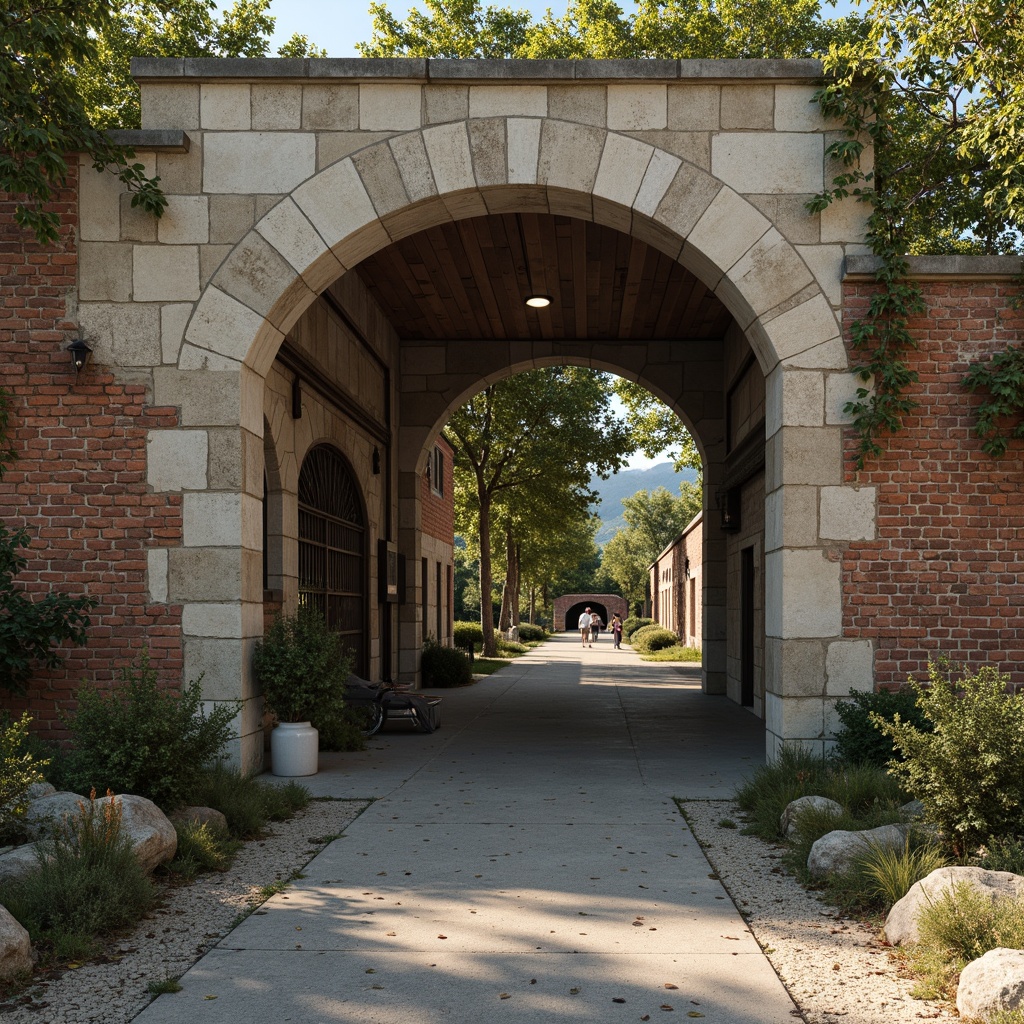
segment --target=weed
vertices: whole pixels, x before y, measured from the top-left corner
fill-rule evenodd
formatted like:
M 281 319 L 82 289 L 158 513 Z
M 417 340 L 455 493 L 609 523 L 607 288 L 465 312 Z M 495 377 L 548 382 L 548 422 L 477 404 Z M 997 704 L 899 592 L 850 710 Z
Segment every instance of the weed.
M 718 828 L 735 829 L 738 828 L 736 822 L 729 818 L 723 818 L 718 821 Z
M 172 994 L 182 991 L 182 987 L 177 977 L 170 977 L 158 982 L 149 982 L 147 986 L 147 991 L 154 997 L 164 994 Z
M 242 844 L 223 831 L 209 824 L 191 821 L 175 824 L 178 841 L 175 859 L 167 866 L 170 871 L 190 881 L 203 871 L 225 871 L 230 867 L 235 855 Z

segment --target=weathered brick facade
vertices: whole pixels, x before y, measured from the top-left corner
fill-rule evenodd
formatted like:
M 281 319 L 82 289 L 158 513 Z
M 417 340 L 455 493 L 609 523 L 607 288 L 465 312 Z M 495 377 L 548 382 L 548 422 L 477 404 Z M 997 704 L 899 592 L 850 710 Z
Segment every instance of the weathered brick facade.
M 910 392 L 919 404 L 898 435 L 884 441 L 885 454 L 858 473 L 853 465 L 857 442 L 851 430 L 847 439 L 847 482 L 877 487 L 877 536 L 874 540 L 852 542 L 843 552 L 844 634 L 874 642 L 876 685 L 895 684 L 926 674 L 929 659 L 944 653 L 954 662 L 975 666 L 988 662 L 1009 673 L 1014 683 L 1024 683 L 1024 469 L 1021 443 L 1014 443 L 1006 457 L 995 461 L 982 451 L 980 440 L 972 433 L 973 412 L 982 398 L 965 392 L 961 383 L 970 363 L 1022 338 L 1024 313 L 1011 307 L 1019 288 L 1011 281 L 921 280 L 927 312 L 910 324 L 919 347 L 908 358 L 920 381 Z M 844 323 L 848 326 L 866 311 L 872 288 L 870 281 L 848 281 L 844 289 Z
M 29 699 L 13 699 L 5 693 L 4 706 L 14 712 L 29 708 L 41 733 L 60 734 L 60 713 L 71 707 L 71 694 L 84 681 L 107 682 L 146 645 L 163 679 L 177 683 L 181 675 L 180 607 L 149 604 L 145 581 L 147 549 L 180 543 L 181 518 L 178 498 L 152 494 L 146 483 L 146 430 L 175 425 L 175 410 L 146 407 L 146 388 L 94 369 L 77 381 L 66 347 L 76 332 L 74 298 L 77 279 L 77 183 L 74 169 L 55 206 L 63 223 L 59 244 L 42 248 L 13 222 L 14 200 L 0 198 L 0 385 L 11 398 L 10 440 L 18 456 L 0 485 L 0 517 L 12 528 L 26 526 L 31 538 L 27 569 L 17 580 L 33 595 L 56 589 L 75 595 L 86 593 L 96 601 L 86 648 L 69 650 L 64 668 L 40 672 Z

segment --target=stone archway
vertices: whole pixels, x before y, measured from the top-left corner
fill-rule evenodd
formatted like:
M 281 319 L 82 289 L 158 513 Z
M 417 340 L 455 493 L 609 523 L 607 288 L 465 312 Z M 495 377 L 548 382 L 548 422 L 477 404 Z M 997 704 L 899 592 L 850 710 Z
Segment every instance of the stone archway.
M 794 685 L 795 667 L 810 654 L 849 667 L 836 677 L 870 683 L 870 651 L 842 640 L 839 565 L 831 556 L 834 527 L 822 528 L 828 506 L 853 504 L 873 521 L 873 494 L 842 486 L 841 408 L 852 387 L 836 313 L 844 247 L 860 242 L 860 225 L 805 215 L 801 203 L 823 183 L 826 125 L 809 104 L 818 68 L 798 62 L 756 64 L 722 73 L 680 65 L 659 81 L 645 67 L 609 69 L 606 78 L 577 79 L 573 62 L 552 62 L 544 81 L 524 83 L 510 64 L 505 78 L 479 78 L 472 62 L 440 62 L 436 75 L 462 76 L 443 84 L 400 63 L 346 67 L 337 85 L 310 61 L 299 81 L 237 81 L 238 72 L 170 61 L 153 63 L 143 84 L 144 123 L 175 117 L 180 128 L 202 132 L 202 192 L 184 173 L 158 246 L 119 243 L 132 263 L 133 301 L 160 305 L 162 368 L 154 373 L 156 400 L 184 406 L 183 432 L 240 430 L 235 446 L 242 454 L 262 448 L 263 381 L 286 334 L 327 285 L 391 242 L 443 221 L 502 211 L 542 210 L 610 225 L 659 249 L 694 273 L 722 300 L 755 354 L 766 381 L 766 528 L 768 728 L 774 745 L 784 740 L 824 741 L 828 701 L 821 685 Z M 245 653 L 259 630 L 245 608 L 258 540 L 254 529 L 262 489 L 249 473 L 243 482 L 213 483 L 185 497 L 186 518 L 217 522 L 216 530 L 185 530 L 184 547 L 218 576 L 238 579 L 234 596 L 224 586 L 181 588 L 186 621 L 195 621 L 210 598 L 242 607 L 237 634 L 196 638 L 190 667 L 207 669 L 212 696 L 250 695 Z M 484 373 L 462 366 L 446 368 L 445 389 L 402 402 L 397 499 L 415 505 L 414 474 L 445 407 L 495 373 L 567 359 L 610 368 L 657 384 L 664 375 L 623 366 L 581 341 L 565 352 L 518 351 Z M 205 276 L 198 250 L 212 236 L 210 198 L 249 195 L 263 214 Z M 403 517 L 398 543 L 415 550 L 416 515 Z M 689 407 L 679 386 L 663 388 L 684 416 Z

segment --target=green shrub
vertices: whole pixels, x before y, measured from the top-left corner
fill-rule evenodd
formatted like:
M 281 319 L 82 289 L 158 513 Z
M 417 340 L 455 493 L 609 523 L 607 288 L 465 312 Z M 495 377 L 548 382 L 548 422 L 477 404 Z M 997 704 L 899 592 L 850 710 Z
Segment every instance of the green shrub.
M 261 834 L 269 820 L 283 820 L 309 804 L 309 791 L 296 782 L 280 785 L 259 781 L 223 764 L 218 764 L 202 774 L 188 794 L 187 802 L 194 805 L 212 807 L 225 815 L 230 836 L 239 839 L 253 838 Z
M 0 718 L 0 845 L 21 836 L 23 823 L 28 804 L 27 791 L 31 785 L 42 780 L 43 776 L 39 769 L 49 761 L 37 761 L 25 748 L 28 736 L 29 715 L 25 712 L 20 719 L 12 722 Z
M 631 642 L 634 649 L 641 654 L 650 653 L 679 645 L 679 637 L 673 632 L 658 626 L 646 626 L 634 633 Z
M 202 872 L 214 871 L 223 872 L 229 868 L 241 844 L 222 829 L 203 822 L 188 821 L 175 824 L 178 842 L 175 858 L 168 866 L 169 871 L 186 879 L 192 879 Z
M 702 651 L 698 648 L 684 646 L 678 643 L 643 655 L 641 660 L 655 662 L 677 662 L 700 663 L 702 659 Z
M 979 866 L 988 870 L 1005 871 L 1024 876 L 1024 837 L 1018 835 L 1002 838 L 993 838 L 986 842 L 979 850 L 975 861 Z
M 645 626 L 654 624 L 654 619 L 630 616 L 623 621 L 623 638 L 628 641 L 635 631 Z
M 499 656 L 510 657 L 516 657 L 528 652 L 529 648 L 524 644 L 514 641 L 508 640 L 501 636 L 496 636 L 496 648 Z
M 366 746 L 364 732 L 363 709 L 347 705 L 341 705 L 328 708 L 320 712 L 316 724 L 319 735 L 319 751 L 332 751 L 351 752 L 363 750 Z
M 333 714 L 344 702 L 344 687 L 351 670 L 351 657 L 343 647 L 340 636 L 329 628 L 320 610 L 312 605 L 302 605 L 295 615 L 278 615 L 255 648 L 252 667 L 260 684 L 267 709 L 284 722 L 311 721 L 315 727 L 320 720 Z
M 108 790 L 145 796 L 167 811 L 179 805 L 207 767 L 221 758 L 223 749 L 232 735 L 232 724 L 241 704 L 223 702 L 204 715 L 200 679 L 189 683 L 180 693 L 159 687 L 145 650 L 137 661 L 121 670 L 119 685 L 109 693 L 92 686 L 83 687 L 77 694 L 78 709 L 69 722 L 72 746 L 62 766 L 64 785 L 79 793 Z
M 893 722 L 898 716 L 901 721 L 910 723 L 922 731 L 931 731 L 931 726 L 917 702 L 917 694 L 912 688 L 905 686 L 895 691 L 860 692 L 851 690 L 849 698 L 838 702 L 835 706 L 841 725 L 836 737 L 835 755 L 842 760 L 858 764 L 869 764 L 883 769 L 892 760 L 900 757 L 893 744 L 892 738 L 880 730 L 877 721 Z
M 80 812 L 61 823 L 44 849 L 51 859 L 41 856 L 39 871 L 0 885 L 0 901 L 29 932 L 33 940 L 52 942 L 58 954 L 89 949 L 95 936 L 104 935 L 137 921 L 153 902 L 153 887 L 121 828 L 121 803 L 116 799 L 99 804 L 93 799 L 81 801 Z
M 474 646 L 482 644 L 483 638 L 482 628 L 479 622 L 456 621 L 453 626 L 453 638 L 455 647 L 465 650 L 472 650 Z
M 520 622 L 518 626 L 520 640 L 528 643 L 541 642 L 546 639 L 547 634 L 541 626 L 525 622 Z
M 904 781 L 912 795 L 924 804 L 927 819 L 936 825 L 955 856 L 961 860 L 987 840 L 1017 835 L 1024 812 L 1024 693 L 1007 693 L 1007 679 L 990 665 L 954 680 L 946 663 L 930 665 L 928 688 L 912 681 L 921 710 L 935 730 L 926 732 L 908 722 L 875 720 L 881 730 L 890 736 L 904 760 L 892 763 L 891 770 Z
M 432 688 L 444 688 L 462 686 L 472 683 L 473 672 L 469 660 L 461 650 L 440 645 L 428 637 L 424 644 L 421 663 L 423 685 Z

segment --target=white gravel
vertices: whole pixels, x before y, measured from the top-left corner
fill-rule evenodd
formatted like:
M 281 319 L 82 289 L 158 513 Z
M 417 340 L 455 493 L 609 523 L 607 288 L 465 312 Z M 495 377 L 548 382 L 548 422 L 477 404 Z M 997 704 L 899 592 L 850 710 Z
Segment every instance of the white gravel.
M 164 888 L 160 907 L 147 915 L 131 933 L 108 944 L 103 956 L 80 967 L 52 973 L 0 1007 L 0 1018 L 7 1024 L 125 1024 L 142 1011 L 154 997 L 148 992 L 148 984 L 180 976 L 233 927 L 240 916 L 262 901 L 261 888 L 290 878 L 326 845 L 327 838 L 339 834 L 368 806 L 368 801 L 315 801 L 289 821 L 272 823 L 265 838 L 244 844 L 228 872 L 200 876 L 192 885 Z
M 785 985 L 809 1024 L 896 1024 L 923 1020 L 954 1021 L 960 1018 L 948 1004 L 912 999 L 913 981 L 902 976 L 898 962 L 878 934 L 823 902 L 815 893 L 804 890 L 782 867 L 782 849 L 741 833 L 739 828 L 720 827 L 718 822 L 727 819 L 740 824 L 742 813 L 732 801 L 694 801 L 683 804 L 691 829 Z

